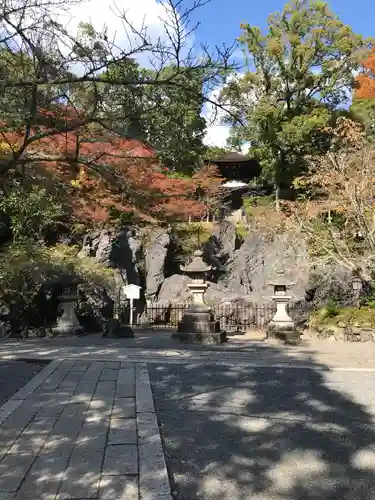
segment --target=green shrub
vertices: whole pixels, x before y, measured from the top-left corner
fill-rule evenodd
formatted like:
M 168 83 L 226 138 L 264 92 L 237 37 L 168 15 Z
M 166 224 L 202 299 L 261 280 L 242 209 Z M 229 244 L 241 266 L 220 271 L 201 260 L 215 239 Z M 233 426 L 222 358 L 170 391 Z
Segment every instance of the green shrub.
M 238 236 L 244 239 L 248 236 L 249 232 L 249 230 L 244 226 L 245 225 L 240 224 L 236 225 L 236 232 Z
M 360 308 L 350 307 L 341 308 L 337 309 L 334 315 L 325 313 L 326 309 L 325 308 L 321 309 L 312 315 L 310 319 L 310 326 L 317 327 L 320 325 L 353 326 L 375 326 L 375 308 L 365 306 Z
M 42 239 L 47 230 L 55 230 L 65 214 L 61 203 L 44 188 L 37 186 L 32 186 L 30 190 L 25 190 L 19 186 L 15 186 L 8 195 L 0 199 L 0 211 L 9 216 L 11 222 L 11 226 L 13 237 L 13 241 L 19 241 L 23 239 Z
M 172 231 L 175 237 L 177 238 L 181 245 L 181 251 L 182 255 L 190 255 L 197 249 L 198 239 L 198 228 L 199 230 L 199 244 L 201 245 L 208 240 L 212 233 L 214 227 L 212 223 L 206 223 L 203 222 L 199 223 L 185 223 L 177 224 L 172 227 Z
M 49 279 L 56 279 L 67 273 L 75 275 L 83 280 L 109 288 L 113 287 L 114 277 L 113 270 L 95 262 L 92 258 L 78 256 L 79 248 L 61 244 L 51 247 L 39 245 L 29 240 L 25 240 L 20 243 L 16 242 L 7 247 L 0 255 L 0 297 L 7 302 L 12 302 L 18 296 L 26 303 L 32 302 L 44 282 Z

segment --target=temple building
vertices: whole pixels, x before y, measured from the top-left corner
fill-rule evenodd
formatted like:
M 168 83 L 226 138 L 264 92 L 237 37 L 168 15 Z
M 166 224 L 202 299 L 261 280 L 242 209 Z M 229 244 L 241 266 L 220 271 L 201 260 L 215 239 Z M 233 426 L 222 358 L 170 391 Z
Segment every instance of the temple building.
M 244 216 L 243 203 L 244 197 L 253 196 L 259 187 L 259 179 L 261 172 L 261 168 L 258 162 L 249 156 L 235 152 L 231 152 L 220 158 L 212 159 L 208 161 L 217 167 L 222 177 L 227 180 L 222 184 L 225 189 L 220 210 L 220 218 L 226 218 L 231 220 L 235 223 L 241 222 Z

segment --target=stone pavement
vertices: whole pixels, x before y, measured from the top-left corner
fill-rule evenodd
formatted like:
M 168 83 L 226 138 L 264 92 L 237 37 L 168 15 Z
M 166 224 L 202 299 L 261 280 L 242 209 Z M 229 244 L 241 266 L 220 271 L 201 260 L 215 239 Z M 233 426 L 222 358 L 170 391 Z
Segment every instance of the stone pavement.
M 309 373 L 314 391 L 320 378 L 331 372 L 345 377 L 345 384 L 340 384 L 341 394 L 353 384 L 352 395 L 342 403 L 338 399 L 335 421 L 341 417 L 344 407 L 351 407 L 354 395 L 359 405 L 366 405 L 368 412 L 365 416 L 358 410 L 351 422 L 363 421 L 366 429 L 372 429 L 375 409 L 371 394 L 373 385 L 371 377 L 375 371 L 375 344 L 354 344 L 335 342 L 309 342 L 296 347 L 247 342 L 233 338 L 224 346 L 205 348 L 172 343 L 168 337 L 153 332 L 134 339 L 107 339 L 96 336 L 0 342 L 0 359 L 37 359 L 53 361 L 0 408 L 0 500 L 59 500 L 68 499 L 85 500 L 89 498 L 115 500 L 172 500 L 171 491 L 153 401 L 147 366 L 165 374 L 163 382 L 168 398 L 162 396 L 162 401 L 173 398 L 177 364 L 197 377 L 192 386 L 199 393 L 218 393 L 208 383 L 207 374 L 215 373 L 228 378 L 223 385 L 228 386 L 230 440 L 238 443 L 238 429 L 233 429 L 233 393 L 238 389 L 236 379 L 243 374 L 253 386 L 259 385 L 258 401 L 262 401 L 280 378 L 279 393 L 283 395 L 282 401 L 300 407 L 307 379 L 302 373 Z M 211 414 L 206 401 L 198 407 L 199 419 L 196 423 L 182 416 L 175 427 L 183 454 L 188 441 L 200 440 L 198 423 L 202 421 L 202 410 L 207 412 L 207 428 L 214 430 L 214 421 L 225 418 L 215 408 Z M 273 420 L 282 422 L 282 404 L 271 398 L 273 403 L 260 410 Z M 320 405 L 327 412 L 333 396 L 330 392 L 323 398 L 319 395 L 308 400 Z M 245 459 L 252 449 L 254 464 L 258 463 L 258 448 L 250 447 L 245 435 Z M 238 397 L 247 404 L 254 400 L 247 387 L 241 389 Z M 345 432 L 356 437 L 364 430 L 352 422 Z M 290 443 L 287 430 L 279 449 L 287 450 Z M 211 497 L 204 493 L 203 498 L 224 499 L 223 492 L 215 496 L 210 485 Z M 334 498 L 321 495 L 311 496 L 288 496 L 288 498 Z M 225 440 L 225 432 L 221 429 L 214 433 Z M 219 446 L 212 438 L 206 448 Z M 268 377 L 260 376 L 265 368 L 270 371 Z M 327 422 L 329 433 L 336 423 Z M 290 384 L 301 381 L 301 389 Z M 255 412 L 249 407 L 249 417 Z M 355 500 L 370 497 L 356 496 Z M 227 466 L 224 459 L 223 475 Z M 190 385 L 186 394 L 190 398 Z M 284 399 L 285 390 L 291 388 Z M 269 408 L 276 412 L 277 420 Z M 228 498 L 238 498 L 231 493 Z M 351 478 L 351 470 L 345 476 Z M 263 387 L 265 382 L 272 388 Z M 311 440 L 318 443 L 322 438 Z M 225 441 L 223 450 L 228 449 Z M 375 484 L 371 475 L 371 485 Z
M 103 338 L 99 335 L 91 335 L 83 337 L 25 340 L 13 340 L 0 343 L 0 359 L 32 359 L 37 360 L 66 359 L 128 362 L 133 363 L 141 362 L 148 363 L 202 363 L 233 364 L 247 366 L 299 367 L 312 366 L 316 369 L 375 370 L 375 343 L 358 343 L 327 341 L 307 341 L 298 346 L 275 345 L 261 342 L 251 342 L 237 338 L 230 338 L 228 343 L 218 346 L 185 345 L 170 338 L 170 332 L 135 332 L 135 339 L 113 339 Z
M 0 500 L 60 500 L 71 499 L 130 500 L 172 500 L 162 446 L 155 413 L 147 367 L 141 363 L 136 364 L 127 362 L 67 360 L 54 360 L 0 408 Z

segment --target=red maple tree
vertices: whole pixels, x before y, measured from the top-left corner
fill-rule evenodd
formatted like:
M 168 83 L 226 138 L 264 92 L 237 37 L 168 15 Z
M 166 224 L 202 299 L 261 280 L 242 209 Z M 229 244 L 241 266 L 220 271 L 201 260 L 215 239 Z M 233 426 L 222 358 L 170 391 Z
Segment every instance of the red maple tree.
M 362 64 L 362 69 L 360 73 L 356 76 L 356 89 L 354 95 L 354 99 L 364 99 L 375 98 L 375 49 L 373 49 L 370 54 L 367 58 Z
M 21 170 L 31 172 L 33 179 L 43 183 L 63 183 L 68 202 L 75 218 L 89 222 L 107 222 L 112 215 L 117 216 L 124 214 L 147 221 L 181 219 L 203 215 L 208 207 L 198 199 L 197 190 L 201 182 L 196 179 L 183 179 L 169 178 L 167 170 L 159 164 L 151 147 L 135 139 L 126 139 L 95 124 L 85 123 L 83 118 L 73 111 L 56 115 L 52 112 L 40 110 L 39 125 L 29 130 L 25 145 L 25 134 L 18 131 L 10 131 L 2 132 L 2 140 L 10 147 L 9 156 L 18 157 L 17 165 L 21 166 Z

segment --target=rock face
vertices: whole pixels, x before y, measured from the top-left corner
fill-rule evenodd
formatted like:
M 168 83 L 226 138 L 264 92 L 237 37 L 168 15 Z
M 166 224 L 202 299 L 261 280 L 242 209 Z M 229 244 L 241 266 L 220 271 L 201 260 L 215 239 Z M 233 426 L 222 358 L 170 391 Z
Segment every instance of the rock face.
M 222 221 L 217 227 L 206 243 L 203 246 L 204 259 L 218 271 L 225 271 L 225 266 L 228 261 L 233 258 L 234 253 L 237 248 L 239 248 L 242 242 L 240 238 L 238 237 L 235 226 L 229 221 Z
M 126 284 L 135 284 L 140 285 L 140 274 L 138 266 L 139 256 L 141 245 L 139 232 L 134 227 L 125 227 L 118 233 L 113 235 L 110 231 L 97 232 L 87 235 L 84 240 L 80 254 L 93 257 L 96 261 L 105 265 L 119 270 L 122 280 Z
M 237 235 L 235 226 L 230 221 L 225 221 L 217 226 L 207 242 L 202 245 L 204 259 L 215 268 L 207 278 L 211 282 L 204 299 L 211 305 L 238 302 L 270 303 L 272 292 L 269 282 L 278 270 L 284 269 L 287 279 L 295 284 L 291 291 L 295 310 L 294 317 L 298 317 L 298 322 L 302 324 L 308 316 L 309 308 L 325 303 L 328 297 L 348 305 L 353 304 L 353 294 L 350 276 L 345 269 L 332 268 L 312 270 L 309 262 L 307 245 L 302 241 L 295 241 L 294 235 L 286 233 L 277 235 L 271 238 L 259 232 L 252 233 L 244 240 Z M 101 263 L 118 269 L 119 274 L 116 287 L 130 283 L 140 285 L 147 301 L 168 304 L 187 302 L 191 297 L 187 284 L 189 280 L 186 276 L 175 272 L 176 266 L 170 265 L 176 257 L 170 230 L 163 228 L 156 228 L 143 245 L 140 231 L 132 227 L 125 227 L 116 234 L 101 232 L 94 233 L 86 237 L 83 246 L 82 253 L 91 256 Z M 142 313 L 145 303 L 141 300 L 136 305 Z
M 267 239 L 258 232 L 247 237 L 241 247 L 235 251 L 226 268 L 226 274 L 217 282 L 232 292 L 244 295 L 251 294 L 255 300 L 261 300 L 263 296 L 270 296 L 272 291 L 268 285 L 269 281 L 280 268 L 284 268 L 287 278 L 295 283 L 293 293 L 297 299 L 303 298 L 308 281 L 310 268 L 307 249 L 303 242 L 296 242 L 287 234 L 277 235 L 273 240 Z
M 156 300 L 160 287 L 164 280 L 164 273 L 166 258 L 168 252 L 168 248 L 171 242 L 170 231 L 162 229 L 157 229 L 150 237 L 149 242 L 144 249 L 145 284 L 145 293 L 146 299 L 152 301 Z
M 141 249 L 141 241 L 140 234 L 134 228 L 126 227 L 118 234 L 112 245 L 111 260 L 112 266 L 120 270 L 123 279 L 126 284 L 134 284 L 140 286 L 141 284 L 139 264 Z

